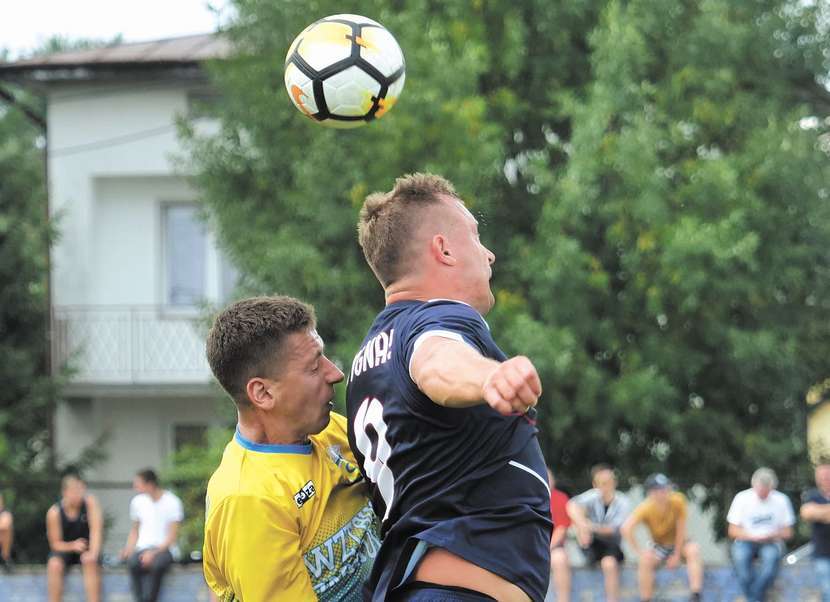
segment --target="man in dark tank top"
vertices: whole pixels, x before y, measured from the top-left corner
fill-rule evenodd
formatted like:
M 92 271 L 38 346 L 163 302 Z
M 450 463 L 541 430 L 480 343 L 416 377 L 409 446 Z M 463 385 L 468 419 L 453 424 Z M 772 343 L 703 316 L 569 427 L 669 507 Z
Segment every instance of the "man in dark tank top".
M 61 481 L 62 498 L 49 509 L 46 516 L 47 533 L 50 549 L 49 559 L 47 565 L 47 581 L 49 602 L 58 602 L 62 599 L 64 577 L 68 568 L 80 563 L 88 602 L 98 602 L 101 598 L 101 577 L 100 564 L 103 527 L 103 519 L 100 506 L 96 498 L 87 492 L 85 481 L 78 474 L 68 474 Z

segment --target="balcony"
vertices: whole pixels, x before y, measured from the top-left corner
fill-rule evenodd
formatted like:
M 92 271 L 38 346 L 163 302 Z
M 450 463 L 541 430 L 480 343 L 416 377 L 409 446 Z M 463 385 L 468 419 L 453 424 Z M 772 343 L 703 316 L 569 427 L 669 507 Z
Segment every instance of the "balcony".
M 171 312 L 170 308 L 159 306 L 64 306 L 53 308 L 52 333 L 52 364 L 58 369 L 68 364 L 72 369 L 72 385 L 138 385 L 206 385 L 211 381 L 211 374 L 205 357 L 204 340 L 204 328 L 194 313 Z

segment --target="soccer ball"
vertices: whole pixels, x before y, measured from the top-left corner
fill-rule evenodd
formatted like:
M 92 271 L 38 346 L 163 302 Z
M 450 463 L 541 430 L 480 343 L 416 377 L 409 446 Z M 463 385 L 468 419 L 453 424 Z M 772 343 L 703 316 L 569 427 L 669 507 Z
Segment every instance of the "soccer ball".
M 285 62 L 285 85 L 292 102 L 306 116 L 324 125 L 337 128 L 355 128 L 385 115 L 396 102 L 403 88 L 405 79 L 405 64 L 403 54 L 395 38 L 380 24 L 362 16 L 350 14 L 339 14 L 324 18 L 310 25 L 298 35 L 289 48 Z

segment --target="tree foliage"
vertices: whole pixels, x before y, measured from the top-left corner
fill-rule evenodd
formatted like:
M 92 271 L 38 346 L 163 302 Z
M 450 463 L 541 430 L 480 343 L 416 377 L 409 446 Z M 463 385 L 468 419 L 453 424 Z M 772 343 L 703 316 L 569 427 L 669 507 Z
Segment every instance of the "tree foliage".
M 43 133 L 17 108 L 0 104 L 0 382 L 4 383 L 0 391 L 0 481 L 6 504 L 15 515 L 16 545 L 15 553 L 19 561 L 45 557 L 46 548 L 44 514 L 54 499 L 57 483 L 49 443 L 51 414 L 57 393 L 56 382 L 49 374 L 46 355 L 48 318 L 48 250 L 52 232 L 46 214 L 43 154 L 35 143 Z
M 822 78 L 828 71 L 828 13 L 823 3 L 759 0 L 577 0 L 357 2 L 236 0 L 238 16 L 229 31 L 239 54 L 212 69 L 225 101 L 218 107 L 220 133 L 206 138 L 188 131 L 197 179 L 227 249 L 245 274 L 245 291 L 294 294 L 315 303 L 331 355 L 346 365 L 384 298 L 361 257 L 354 231 L 357 212 L 366 192 L 389 189 L 398 174 L 427 170 L 447 175 L 482 221 L 483 238 L 497 254 L 494 281 L 498 304 L 488 319 L 506 352 L 529 354 L 541 371 L 545 392 L 540 411 L 544 451 L 562 479 L 583 487 L 591 463 L 612 461 L 626 478 L 642 479 L 648 471 L 662 469 L 683 485 L 706 484 L 710 501 L 722 507 L 759 464 L 768 464 L 793 478 L 805 455 L 803 397 L 810 386 L 824 378 L 830 344 L 827 199 L 830 96 Z M 315 18 L 349 10 L 380 20 L 397 36 L 407 59 L 407 83 L 397 107 L 384 119 L 356 131 L 330 131 L 303 118 L 289 103 L 282 86 L 282 58 L 293 36 Z

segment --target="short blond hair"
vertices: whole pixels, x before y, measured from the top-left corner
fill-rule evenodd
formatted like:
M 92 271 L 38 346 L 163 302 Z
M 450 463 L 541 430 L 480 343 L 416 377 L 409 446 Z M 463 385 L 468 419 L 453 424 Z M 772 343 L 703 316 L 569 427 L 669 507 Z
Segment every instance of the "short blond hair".
M 428 173 L 416 173 L 403 176 L 397 179 L 392 190 L 388 192 L 376 192 L 367 196 L 361 209 L 358 224 L 358 239 L 367 262 L 382 285 L 387 287 L 402 276 L 404 252 L 417 226 L 422 220 L 421 209 L 440 204 L 442 196 L 457 197 L 454 187 L 449 181 L 440 176 Z

